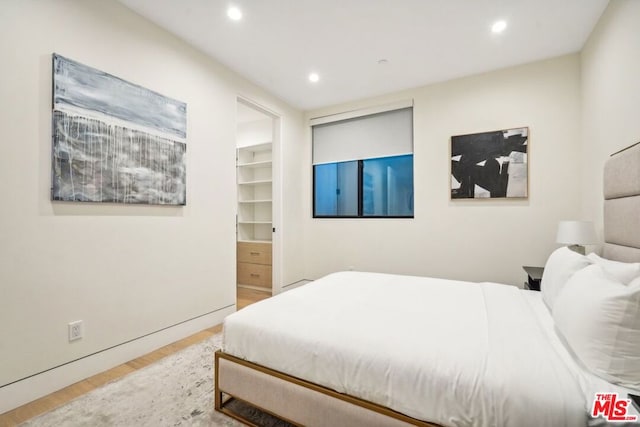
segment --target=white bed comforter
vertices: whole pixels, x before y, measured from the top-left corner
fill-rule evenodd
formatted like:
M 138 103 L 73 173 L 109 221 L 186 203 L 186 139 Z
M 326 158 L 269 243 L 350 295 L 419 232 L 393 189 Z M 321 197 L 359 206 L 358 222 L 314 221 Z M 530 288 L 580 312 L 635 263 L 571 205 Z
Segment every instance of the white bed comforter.
M 447 426 L 585 426 L 587 420 L 584 397 L 579 385 L 579 375 L 550 335 L 548 326 L 549 314 L 538 295 L 509 286 L 488 283 L 478 284 L 430 278 L 369 273 L 344 272 L 332 274 L 302 287 L 250 306 L 225 318 L 223 351 L 250 361 L 393 409 L 409 416 Z

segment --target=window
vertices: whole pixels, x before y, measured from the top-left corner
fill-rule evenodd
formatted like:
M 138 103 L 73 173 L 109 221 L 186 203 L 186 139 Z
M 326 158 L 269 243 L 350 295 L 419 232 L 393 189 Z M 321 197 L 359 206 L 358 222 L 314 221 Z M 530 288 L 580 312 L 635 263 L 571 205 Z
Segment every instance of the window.
M 413 197 L 413 128 L 412 107 L 393 110 L 336 121 L 313 124 L 313 217 L 318 218 L 412 218 L 414 210 Z
M 327 216 L 331 217 L 338 216 L 358 216 L 358 162 L 349 162 L 331 163 L 314 166 L 315 198 L 315 216 Z

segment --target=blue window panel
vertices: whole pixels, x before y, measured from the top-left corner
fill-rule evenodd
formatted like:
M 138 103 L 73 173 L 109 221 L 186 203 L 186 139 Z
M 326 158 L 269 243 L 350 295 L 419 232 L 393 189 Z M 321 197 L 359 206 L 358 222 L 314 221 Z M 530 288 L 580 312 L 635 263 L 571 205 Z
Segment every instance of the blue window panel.
M 363 216 L 390 217 L 412 217 L 414 212 L 413 171 L 413 155 L 397 156 L 363 160 Z
M 314 216 L 327 216 L 331 217 L 342 216 L 358 216 L 358 161 L 351 161 L 349 162 L 344 162 L 323 164 L 314 166 L 314 205 L 315 209 Z

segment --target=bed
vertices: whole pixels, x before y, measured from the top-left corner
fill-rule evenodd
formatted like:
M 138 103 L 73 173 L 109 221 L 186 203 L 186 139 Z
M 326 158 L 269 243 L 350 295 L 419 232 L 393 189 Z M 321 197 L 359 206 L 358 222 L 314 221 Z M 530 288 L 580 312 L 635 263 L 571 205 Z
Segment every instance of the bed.
M 215 409 L 247 422 L 227 404 L 238 399 L 296 425 L 323 426 L 578 426 L 602 424 L 605 419 L 588 417 L 595 392 L 619 393 L 638 392 L 633 371 L 627 378 L 625 372 L 601 373 L 598 357 L 582 357 L 580 342 L 570 327 L 576 315 L 571 298 L 580 299 L 582 294 L 570 295 L 578 276 L 604 271 L 593 261 L 563 249 L 551 255 L 543 282 L 543 293 L 492 283 L 475 283 L 429 278 L 358 272 L 334 273 L 312 283 L 252 305 L 225 318 L 223 350 L 215 354 Z M 640 144 L 611 156 L 604 170 L 604 259 L 640 263 Z M 576 266 L 571 275 L 565 272 L 566 258 Z M 566 288 L 551 292 L 555 282 Z M 635 272 L 631 272 L 628 289 L 632 288 Z M 635 352 L 634 341 L 625 350 Z M 563 268 L 554 267 L 553 260 Z

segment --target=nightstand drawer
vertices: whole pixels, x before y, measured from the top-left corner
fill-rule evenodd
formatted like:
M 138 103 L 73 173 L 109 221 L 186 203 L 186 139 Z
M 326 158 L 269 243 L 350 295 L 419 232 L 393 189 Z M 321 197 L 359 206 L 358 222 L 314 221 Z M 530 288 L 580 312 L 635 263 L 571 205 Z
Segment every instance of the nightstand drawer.
M 237 280 L 239 284 L 266 287 L 270 288 L 272 284 L 272 267 L 269 265 L 265 265 L 241 262 L 237 262 Z
M 244 263 L 253 263 L 267 265 L 272 265 L 272 247 L 271 243 L 238 242 L 237 247 L 237 261 Z

